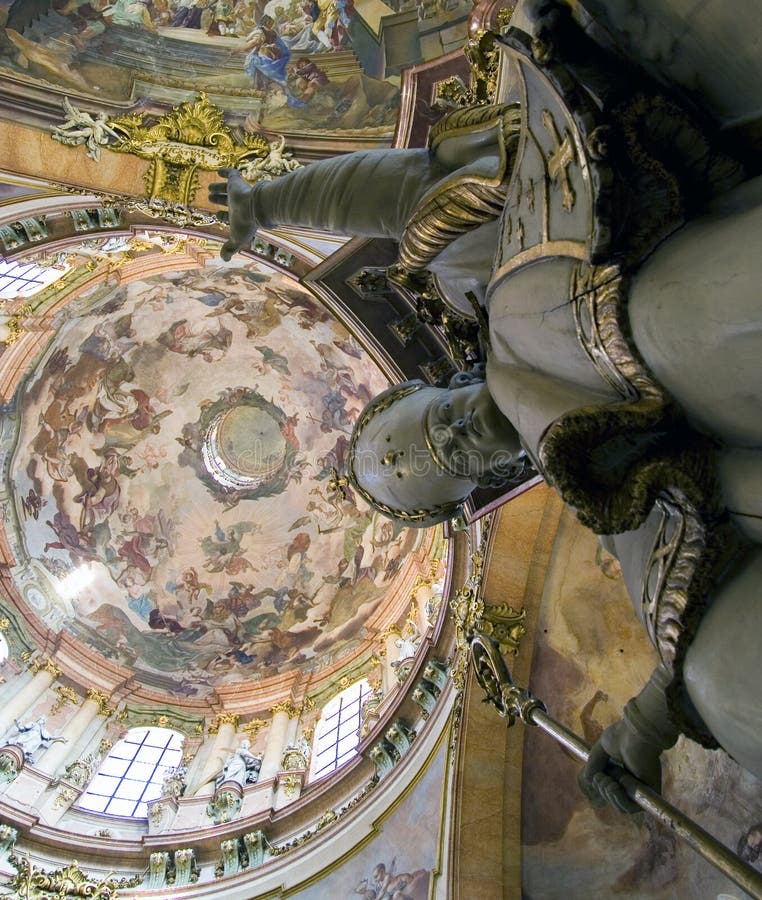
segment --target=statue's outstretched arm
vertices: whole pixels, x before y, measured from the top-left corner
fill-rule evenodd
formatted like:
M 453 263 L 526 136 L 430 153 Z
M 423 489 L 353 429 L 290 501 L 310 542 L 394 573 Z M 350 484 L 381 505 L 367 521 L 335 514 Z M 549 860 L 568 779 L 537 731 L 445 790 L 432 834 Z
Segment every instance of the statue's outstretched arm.
M 314 162 L 271 180 L 249 185 L 236 169 L 221 169 L 218 173 L 228 180 L 211 184 L 209 190 L 210 201 L 229 208 L 219 216 L 230 224 L 230 238 L 223 246 L 222 255 L 227 261 L 237 250 L 248 247 L 258 227 L 294 226 L 320 229 L 342 235 L 399 239 L 417 203 L 430 187 L 440 181 L 447 171 L 425 148 L 358 151 Z
M 587 764 L 578 777 L 580 787 L 594 806 L 602 806 L 608 803 L 624 812 L 631 813 L 640 811 L 640 807 L 628 797 L 618 779 L 623 769 L 656 791 L 661 791 L 661 753 L 675 744 L 680 733 L 669 717 L 665 690 L 671 679 L 670 673 L 662 666 L 658 666 L 642 691 L 627 703 L 622 720 L 606 728 L 599 741 L 592 747 Z
M 217 213 L 220 220 L 229 224 L 230 236 L 221 249 L 221 257 L 226 261 L 230 260 L 235 252 L 250 244 L 260 223 L 255 220 L 252 208 L 252 196 L 255 188 L 246 182 L 236 169 L 223 168 L 218 172 L 226 181 L 212 183 L 209 188 L 209 197 L 213 203 L 227 207 L 227 212 Z

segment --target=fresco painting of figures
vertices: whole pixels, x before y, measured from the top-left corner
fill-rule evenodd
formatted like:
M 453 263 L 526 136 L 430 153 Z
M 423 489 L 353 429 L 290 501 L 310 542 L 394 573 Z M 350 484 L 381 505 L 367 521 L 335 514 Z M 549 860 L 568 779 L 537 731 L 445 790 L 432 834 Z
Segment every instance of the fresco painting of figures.
M 42 618 L 65 628 L 109 658 L 135 667 L 146 683 L 175 692 L 195 693 L 220 682 L 268 676 L 320 659 L 321 652 L 341 653 L 362 636 L 362 626 L 393 583 L 404 559 L 424 538 L 419 532 L 401 530 L 369 510 L 348 488 L 340 492 L 331 487 L 331 474 L 345 459 L 352 422 L 367 400 L 387 384 L 381 374 L 360 361 L 351 338 L 304 289 L 262 266 L 226 267 L 215 261 L 211 269 L 162 275 L 99 292 L 94 309 L 81 297 L 59 314 L 56 336 L 18 397 L 21 424 L 12 469 L 22 547 L 44 567 L 22 563 L 24 590 L 34 583 Z M 232 409 L 255 418 L 281 455 L 253 485 L 238 490 L 213 480 L 204 461 L 203 416 Z M 237 431 L 225 432 L 227 459 L 250 459 Z
M 522 896 L 547 900 L 581 900 L 592 896 L 633 900 L 682 900 L 686 898 L 746 898 L 746 894 L 665 827 L 644 814 L 630 818 L 611 808 L 594 809 L 575 783 L 580 763 L 540 730 L 527 728 L 523 733 L 524 747 L 522 789 Z M 578 525 L 569 509 L 564 514 L 539 613 L 530 686 L 533 693 L 545 701 L 551 714 L 592 744 L 620 716 L 623 705 L 642 688 L 654 668 L 657 658 L 627 595 L 618 561 L 604 552 L 595 535 Z M 719 840 L 761 869 L 762 801 L 758 782 L 722 751 L 710 751 L 683 737 L 663 758 L 663 791 L 666 798 Z
M 107 101 L 135 101 L 148 97 L 175 104 L 205 90 L 220 108 L 254 117 L 260 127 L 284 131 L 356 131 L 392 136 L 399 104 L 398 72 L 401 65 L 412 65 L 430 56 L 424 50 L 430 44 L 434 56 L 449 48 L 435 39 L 439 31 L 451 34 L 457 22 L 465 40 L 468 0 L 391 0 L 392 6 L 380 0 L 114 0 L 0 0 L 0 67 L 67 88 L 74 97 L 80 92 Z M 397 23 L 395 15 L 417 7 L 419 12 Z M 384 20 L 395 23 L 386 39 L 381 31 Z M 386 44 L 396 61 L 388 72 Z
M 435 895 L 435 873 L 441 870 L 440 845 L 442 822 L 443 787 L 448 781 L 447 749 L 444 741 L 416 785 L 388 817 L 377 824 L 377 834 L 358 852 L 350 857 L 333 872 L 317 880 L 307 888 L 288 894 L 298 900 L 322 900 L 329 897 L 338 900 L 427 900 Z

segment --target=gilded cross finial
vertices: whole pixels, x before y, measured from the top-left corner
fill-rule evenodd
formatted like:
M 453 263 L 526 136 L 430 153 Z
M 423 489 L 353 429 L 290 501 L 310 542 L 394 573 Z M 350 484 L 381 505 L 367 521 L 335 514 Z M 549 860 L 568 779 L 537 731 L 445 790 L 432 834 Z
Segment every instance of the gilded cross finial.
M 552 115 L 549 110 L 544 110 L 542 116 L 543 124 L 553 138 L 554 148 L 547 158 L 548 171 L 554 183 L 559 184 L 562 192 L 562 205 L 567 212 L 571 212 L 575 203 L 575 194 L 569 179 L 568 168 L 575 160 L 575 153 L 570 133 L 566 130 L 562 141 Z

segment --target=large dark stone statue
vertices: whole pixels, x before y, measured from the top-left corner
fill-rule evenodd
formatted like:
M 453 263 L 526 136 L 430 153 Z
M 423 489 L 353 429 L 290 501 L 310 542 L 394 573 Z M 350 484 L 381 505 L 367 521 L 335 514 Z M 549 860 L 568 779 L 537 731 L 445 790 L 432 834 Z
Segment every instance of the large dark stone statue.
M 622 721 L 605 731 L 582 780 L 590 796 L 616 800 L 617 788 L 604 771 L 610 755 L 651 785 L 659 782 L 659 754 L 683 732 L 709 746 L 719 745 L 762 780 L 762 720 L 757 659 L 762 631 L 762 319 L 758 287 L 762 273 L 762 179 L 749 177 L 700 110 L 638 67 L 636 59 L 590 38 L 563 2 L 523 3 L 533 34 L 512 28 L 502 37 L 503 65 L 499 106 L 457 110 L 434 127 L 428 150 L 369 151 L 314 163 L 277 181 L 249 186 L 234 172 L 211 190 L 211 198 L 229 207 L 230 235 L 223 257 L 248 244 L 260 225 L 294 224 L 399 240 L 402 269 L 436 271 L 452 304 L 469 289 L 481 299 L 490 317 L 485 380 L 459 375 L 448 390 L 414 382 L 389 388 L 359 416 L 353 436 L 349 477 L 364 498 L 389 515 L 422 527 L 453 516 L 477 484 L 501 482 L 523 452 L 619 559 L 633 603 L 659 654 L 660 663 L 643 692 L 627 704 Z

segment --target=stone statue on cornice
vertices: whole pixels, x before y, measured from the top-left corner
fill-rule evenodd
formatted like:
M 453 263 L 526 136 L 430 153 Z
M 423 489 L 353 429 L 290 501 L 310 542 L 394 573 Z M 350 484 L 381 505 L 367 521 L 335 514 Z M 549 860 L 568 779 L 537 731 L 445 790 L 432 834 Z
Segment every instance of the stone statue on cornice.
M 234 782 L 243 787 L 247 784 L 254 784 L 258 779 L 263 756 L 251 753 L 249 740 L 244 738 L 236 750 L 227 757 L 220 772 L 215 779 L 215 789 L 219 787 L 226 782 Z
M 379 510 L 410 525 L 430 525 L 456 515 L 478 483 L 499 483 L 526 452 L 546 479 L 620 560 L 630 597 L 660 657 L 650 682 L 596 744 L 581 783 L 591 798 L 631 808 L 606 769 L 613 758 L 653 787 L 660 784 L 659 755 L 684 732 L 707 746 L 720 746 L 762 780 L 762 723 L 757 658 L 762 632 L 762 325 L 758 291 L 762 270 L 762 178 L 745 180 L 741 167 L 714 146 L 711 130 L 643 72 L 600 49 L 574 25 L 568 6 L 545 0 L 526 5 L 536 19 L 533 36 L 511 29 L 504 38 L 513 77 L 501 106 L 457 111 L 434 128 L 428 149 L 361 152 L 315 163 L 276 182 L 249 187 L 233 170 L 209 191 L 212 201 L 227 204 L 231 236 L 222 249 L 224 259 L 249 244 L 259 226 L 298 225 L 399 241 L 402 268 L 435 271 L 450 297 L 472 290 L 490 314 L 485 382 L 468 374 L 439 389 L 416 381 L 390 388 L 367 406 L 354 427 L 349 476 L 356 490 Z
M 38 751 L 47 749 L 54 743 L 68 741 L 63 737 L 49 734 L 46 727 L 47 720 L 45 715 L 41 715 L 35 720 L 25 723 L 15 720 L 15 734 L 11 733 L 5 740 L 6 745 L 15 745 L 21 747 L 26 763 L 35 763 Z

